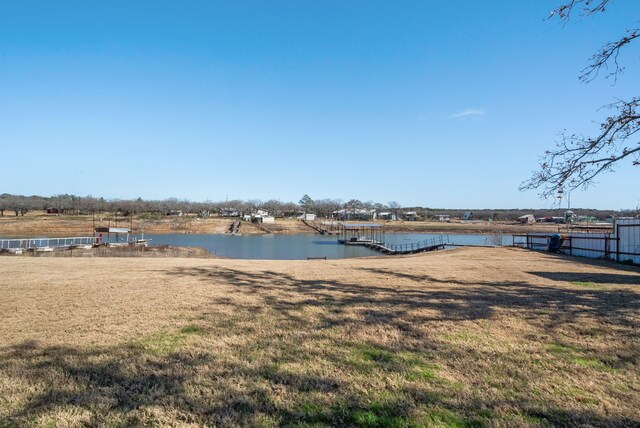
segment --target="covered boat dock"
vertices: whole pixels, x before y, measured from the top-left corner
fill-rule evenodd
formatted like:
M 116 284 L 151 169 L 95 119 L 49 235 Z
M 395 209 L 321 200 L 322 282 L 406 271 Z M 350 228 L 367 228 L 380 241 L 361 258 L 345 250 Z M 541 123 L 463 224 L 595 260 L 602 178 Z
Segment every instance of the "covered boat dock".
M 384 225 L 375 223 L 340 223 L 338 230 L 338 240 L 341 244 L 350 245 L 379 244 L 384 244 L 385 236 Z
M 111 246 L 126 245 L 130 243 L 131 229 L 129 228 L 107 227 L 98 227 L 93 230 L 98 239 L 98 243 Z

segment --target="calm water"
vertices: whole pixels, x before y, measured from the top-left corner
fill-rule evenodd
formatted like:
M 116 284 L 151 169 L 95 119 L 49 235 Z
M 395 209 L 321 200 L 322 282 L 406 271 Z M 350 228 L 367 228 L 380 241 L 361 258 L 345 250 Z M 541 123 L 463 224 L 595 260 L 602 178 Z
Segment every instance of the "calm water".
M 364 247 L 339 245 L 335 236 L 327 236 L 310 234 L 296 235 L 257 235 L 235 236 L 216 234 L 171 234 L 153 235 L 145 234 L 145 238 L 151 238 L 151 245 L 157 246 L 162 245 L 189 247 L 203 247 L 212 254 L 224 257 L 243 259 L 275 259 L 286 260 L 305 259 L 309 257 L 325 257 L 329 259 L 348 258 L 369 256 L 381 254 Z M 489 235 L 449 234 L 444 236 L 445 242 L 468 245 L 494 245 L 494 238 Z M 386 243 L 393 244 L 407 244 L 441 236 L 440 234 L 387 234 L 385 238 Z M 504 235 L 503 244 L 511 244 L 511 237 Z

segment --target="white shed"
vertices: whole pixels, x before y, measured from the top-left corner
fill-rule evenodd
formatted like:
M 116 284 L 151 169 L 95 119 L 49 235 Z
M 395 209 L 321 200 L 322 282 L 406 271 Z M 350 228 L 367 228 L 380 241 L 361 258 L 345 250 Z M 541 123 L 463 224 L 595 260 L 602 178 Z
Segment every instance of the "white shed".
M 535 218 L 532 214 L 529 214 L 525 215 L 518 217 L 518 221 L 523 224 L 529 224 L 534 223 L 536 222 Z

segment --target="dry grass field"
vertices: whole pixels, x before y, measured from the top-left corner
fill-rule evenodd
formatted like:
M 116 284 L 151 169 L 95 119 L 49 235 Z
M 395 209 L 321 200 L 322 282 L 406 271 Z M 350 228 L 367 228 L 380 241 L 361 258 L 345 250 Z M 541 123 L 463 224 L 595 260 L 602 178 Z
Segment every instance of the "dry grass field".
M 505 248 L 467 248 L 412 256 L 320 261 L 257 261 L 212 259 L 60 258 L 0 257 L 0 427 L 19 426 L 396 426 L 640 426 L 640 272 L 639 268 Z
M 71 216 L 58 216 L 33 212 L 23 217 L 8 216 L 0 217 L 0 236 L 7 237 L 21 237 L 44 236 L 52 237 L 61 236 L 91 236 L 94 228 L 94 220 L 96 226 L 109 226 L 132 227 L 134 233 L 138 234 L 142 232 L 163 234 L 170 233 L 226 233 L 234 219 L 222 218 L 197 219 L 192 216 L 175 217 L 169 216 L 161 216 L 149 218 L 140 215 L 132 220 L 125 218 L 119 218 L 117 224 L 113 215 L 106 215 L 93 217 L 89 215 Z M 260 234 L 267 233 L 265 229 L 270 230 L 275 233 L 308 233 L 312 231 L 301 222 L 294 220 L 282 220 L 277 224 L 263 228 L 248 222 L 243 222 L 241 228 L 242 234 Z

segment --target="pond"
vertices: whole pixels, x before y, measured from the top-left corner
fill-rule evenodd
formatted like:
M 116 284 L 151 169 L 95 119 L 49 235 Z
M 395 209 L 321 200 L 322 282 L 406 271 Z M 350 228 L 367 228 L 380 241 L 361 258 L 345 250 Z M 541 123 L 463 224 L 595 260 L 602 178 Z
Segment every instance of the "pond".
M 150 244 L 154 246 L 167 245 L 185 247 L 199 247 L 204 248 L 212 254 L 226 258 L 287 260 L 306 259 L 310 257 L 325 257 L 329 259 L 349 258 L 371 256 L 381 254 L 367 248 L 358 246 L 349 246 L 338 244 L 336 236 L 328 236 L 313 234 L 281 235 L 255 235 L 235 236 L 219 234 L 145 234 L 145 238 L 151 239 Z M 494 245 L 497 238 L 491 235 L 469 234 L 451 234 L 447 235 L 433 234 L 386 234 L 385 243 L 396 245 L 422 241 L 432 238 L 443 236 L 446 242 L 459 245 Z M 511 241 L 511 235 L 503 235 L 502 240 L 504 245 L 509 245 Z

